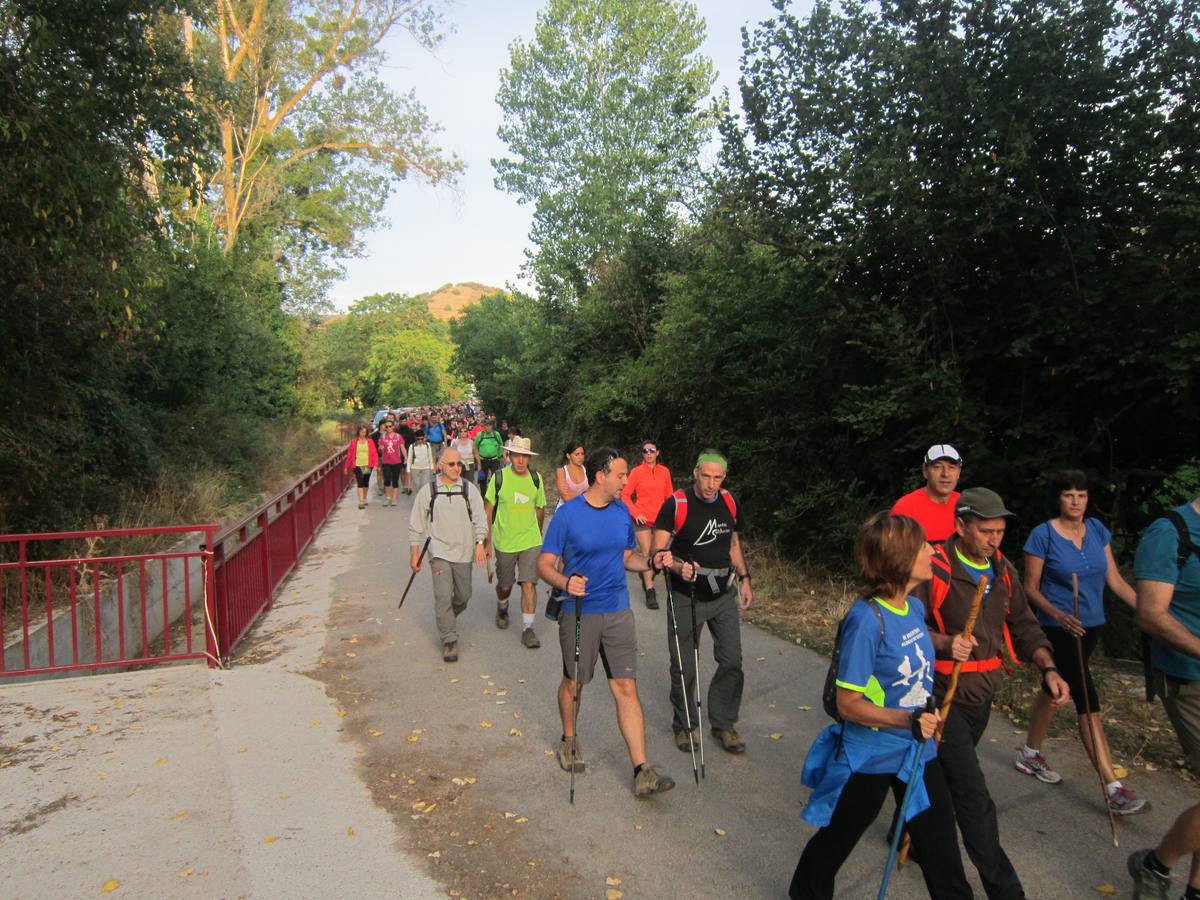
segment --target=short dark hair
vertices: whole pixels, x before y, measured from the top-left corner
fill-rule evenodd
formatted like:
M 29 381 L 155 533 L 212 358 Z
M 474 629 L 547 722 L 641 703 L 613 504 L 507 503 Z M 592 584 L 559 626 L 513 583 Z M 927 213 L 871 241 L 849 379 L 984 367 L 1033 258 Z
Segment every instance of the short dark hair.
M 1072 469 L 1066 469 L 1057 473 L 1051 481 L 1052 493 L 1052 498 L 1056 503 L 1061 493 L 1068 490 L 1075 490 L 1090 491 L 1090 484 L 1088 476 L 1082 470 Z
M 918 554 L 926 539 L 923 528 L 915 519 L 901 515 L 893 515 L 886 511 L 879 511 L 863 522 L 858 531 L 854 552 L 855 560 L 862 576 L 860 587 L 861 596 L 891 599 L 904 592 Z
M 573 439 L 567 443 L 563 451 L 563 455 L 564 459 L 576 450 L 584 447 L 583 443 L 577 439 Z
M 592 452 L 587 458 L 586 467 L 589 482 L 594 482 L 597 474 L 601 473 L 608 474 L 611 470 L 612 463 L 616 460 L 624 458 L 620 451 L 611 447 L 600 447 Z

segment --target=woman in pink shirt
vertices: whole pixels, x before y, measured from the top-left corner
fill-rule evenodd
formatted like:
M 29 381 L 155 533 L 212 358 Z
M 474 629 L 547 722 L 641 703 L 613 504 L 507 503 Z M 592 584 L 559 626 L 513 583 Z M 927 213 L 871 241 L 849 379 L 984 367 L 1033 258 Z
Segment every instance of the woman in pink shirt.
M 645 440 L 642 444 L 643 462 L 632 469 L 621 497 L 635 522 L 635 538 L 640 552 L 648 557 L 651 547 L 654 524 L 661 506 L 673 491 L 671 476 L 666 467 L 658 462 L 659 452 L 655 441 Z M 646 607 L 650 609 L 659 609 L 653 580 L 654 576 L 653 570 L 642 573 Z
M 398 493 L 401 474 L 404 464 L 406 447 L 402 436 L 397 432 L 393 423 L 385 420 L 381 427 L 381 432 L 378 443 L 385 494 L 384 505 L 395 506 Z

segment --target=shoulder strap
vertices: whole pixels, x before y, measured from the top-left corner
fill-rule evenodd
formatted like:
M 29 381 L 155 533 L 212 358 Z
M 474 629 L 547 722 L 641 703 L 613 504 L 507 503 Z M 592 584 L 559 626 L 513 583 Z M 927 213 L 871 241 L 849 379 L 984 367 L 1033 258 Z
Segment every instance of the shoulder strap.
M 933 577 L 930 583 L 930 609 L 940 632 L 945 632 L 945 626 L 941 616 L 940 609 L 949 592 L 951 576 L 951 563 L 944 546 L 939 544 L 933 546 L 933 554 L 931 558 L 931 568 Z
M 737 505 L 735 500 L 732 495 L 728 490 L 721 488 L 720 490 L 720 494 L 731 515 L 736 523 L 737 513 Z
M 1178 547 L 1177 566 L 1181 571 L 1186 564 L 1189 556 L 1193 554 L 1200 556 L 1200 548 L 1191 541 L 1190 533 L 1186 521 L 1177 510 L 1173 509 L 1164 513 L 1163 517 L 1172 523 L 1177 533 L 1178 541 Z
M 671 495 L 675 502 L 674 525 L 672 534 L 677 535 L 682 528 L 687 516 L 688 504 L 686 492 L 682 489 L 676 491 Z
M 494 473 L 493 478 L 495 501 L 491 513 L 491 522 L 494 524 L 499 506 L 500 494 L 503 476 L 503 468 L 498 468 Z

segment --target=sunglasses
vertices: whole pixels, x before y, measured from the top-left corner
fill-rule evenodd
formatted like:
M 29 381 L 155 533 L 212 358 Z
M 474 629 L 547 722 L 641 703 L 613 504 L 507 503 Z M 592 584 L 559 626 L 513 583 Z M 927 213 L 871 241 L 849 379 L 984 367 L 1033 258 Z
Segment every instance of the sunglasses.
M 445 462 L 444 465 L 448 467 L 462 467 L 464 462 L 458 461 L 454 461 L 452 462 Z
M 643 448 L 643 454 L 654 454 L 658 452 L 657 448 Z

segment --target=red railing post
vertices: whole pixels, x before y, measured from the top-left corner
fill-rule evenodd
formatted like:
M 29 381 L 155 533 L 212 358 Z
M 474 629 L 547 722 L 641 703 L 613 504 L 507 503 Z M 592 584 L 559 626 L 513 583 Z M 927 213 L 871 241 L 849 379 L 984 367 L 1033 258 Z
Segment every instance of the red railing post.
M 221 659 L 217 637 L 217 627 L 224 617 L 217 611 L 223 608 L 220 602 L 220 596 L 217 585 L 216 571 L 224 556 L 224 542 L 216 546 L 215 539 L 216 526 L 206 526 L 205 531 L 205 553 L 201 556 L 204 593 L 205 644 L 210 668 L 216 667 Z
M 259 532 L 259 539 L 262 543 L 262 573 L 263 577 L 261 594 L 253 600 L 257 603 L 268 603 L 273 593 L 270 530 L 270 519 L 269 510 L 264 508 L 260 513 L 258 518 Z

